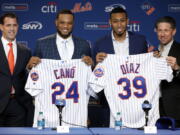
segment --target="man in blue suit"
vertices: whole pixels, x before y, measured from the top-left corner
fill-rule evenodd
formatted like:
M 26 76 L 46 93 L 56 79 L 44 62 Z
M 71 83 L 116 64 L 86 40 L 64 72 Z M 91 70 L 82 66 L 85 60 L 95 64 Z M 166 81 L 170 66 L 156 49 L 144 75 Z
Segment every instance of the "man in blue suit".
M 146 38 L 142 35 L 137 34 L 127 31 L 128 20 L 128 16 L 126 11 L 122 8 L 120 7 L 116 7 L 110 12 L 110 16 L 109 23 L 110 24 L 112 28 L 112 32 L 109 34 L 98 40 L 95 44 L 93 48 L 93 58 L 96 63 L 101 62 L 104 60 L 108 53 L 109 54 L 130 55 L 136 54 L 145 53 L 148 51 L 148 46 L 146 40 Z M 105 116 L 107 117 L 102 119 L 104 119 L 104 123 L 101 124 L 104 126 L 109 126 L 109 112 L 108 105 L 103 92 L 99 92 L 98 95 L 100 99 L 100 104 L 103 106 L 103 110 L 105 110 L 104 107 L 107 110 L 102 112 L 106 113 L 105 115 L 101 115 L 101 116 Z
M 55 24 L 57 29 L 57 33 L 38 39 L 36 46 L 35 52 L 34 53 L 34 57 L 32 57 L 27 66 L 27 67 L 31 69 L 31 68 L 39 63 L 41 58 L 48 59 L 55 59 L 59 60 L 70 59 L 78 59 L 83 58 L 81 59 L 89 65 L 93 64 L 92 63 L 92 60 L 90 56 L 91 56 L 91 51 L 90 46 L 88 42 L 82 39 L 75 37 L 72 33 L 74 22 L 74 16 L 72 12 L 69 10 L 66 9 L 59 11 L 56 17 Z
M 94 46 L 93 53 L 94 60 L 96 60 L 96 62 L 101 62 L 106 56 L 106 54 L 110 54 L 131 55 L 135 54 L 146 53 L 148 49 L 148 44 L 147 46 L 146 38 L 142 35 L 137 34 L 127 31 L 128 20 L 128 16 L 126 11 L 122 8 L 120 7 L 116 7 L 118 8 L 114 8 L 110 13 L 110 15 L 109 24 L 110 24 L 112 28 L 112 32 L 104 37 L 97 41 Z

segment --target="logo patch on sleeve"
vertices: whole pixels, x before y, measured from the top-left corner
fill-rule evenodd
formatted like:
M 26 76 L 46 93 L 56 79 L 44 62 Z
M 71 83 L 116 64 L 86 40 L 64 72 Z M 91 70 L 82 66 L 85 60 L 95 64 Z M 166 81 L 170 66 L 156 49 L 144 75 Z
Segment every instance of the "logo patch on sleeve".
M 104 74 L 104 69 L 101 67 L 97 67 L 99 68 L 95 68 L 94 71 L 93 71 L 95 76 L 98 77 L 102 77 Z
M 40 78 L 39 77 L 38 73 L 34 72 L 32 72 L 30 76 L 32 77 L 30 78 L 34 81 L 36 81 Z

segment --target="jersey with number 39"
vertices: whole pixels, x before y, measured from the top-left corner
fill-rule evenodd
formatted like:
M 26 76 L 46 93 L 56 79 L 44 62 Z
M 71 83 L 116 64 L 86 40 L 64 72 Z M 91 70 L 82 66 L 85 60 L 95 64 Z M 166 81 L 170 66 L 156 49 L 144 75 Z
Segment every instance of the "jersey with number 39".
M 87 124 L 87 108 L 89 96 L 88 91 L 88 81 L 89 77 L 92 72 L 91 67 L 87 65 L 79 59 L 77 60 L 67 60 L 69 61 L 61 60 L 52 60 L 42 59 L 40 64 L 39 64 L 34 68 L 30 71 L 27 83 L 25 87 L 26 91 L 35 97 L 35 112 L 33 128 L 37 126 L 37 119 L 39 111 L 44 113 L 45 119 L 45 127 L 55 127 L 59 125 L 59 113 L 57 108 L 54 104 L 57 96 L 66 101 L 66 104 L 62 111 L 62 120 L 62 125 L 67 125 L 72 127 L 76 125 L 70 125 L 73 124 L 84 126 L 88 125 Z M 72 124 L 67 124 L 63 122 L 64 121 Z
M 117 112 L 121 112 L 122 116 L 123 125 L 127 127 L 136 128 L 141 127 L 145 125 L 145 114 L 142 108 L 142 104 L 146 99 L 152 104 L 152 108 L 149 112 L 149 118 L 148 125 L 155 125 L 156 120 L 159 118 L 159 93 L 160 95 L 159 87 L 160 81 L 165 79 L 169 81 L 172 79 L 172 71 L 170 66 L 168 66 L 166 60 L 163 58 L 155 58 L 152 53 L 145 53 L 147 54 L 131 55 L 127 56 L 113 55 L 108 55 L 106 59 L 101 63 L 98 64 L 94 70 L 92 75 L 90 78 L 90 86 L 96 93 L 104 89 L 104 92 L 111 110 L 111 115 L 115 118 Z M 114 121 L 111 121 L 110 127 L 114 127 Z

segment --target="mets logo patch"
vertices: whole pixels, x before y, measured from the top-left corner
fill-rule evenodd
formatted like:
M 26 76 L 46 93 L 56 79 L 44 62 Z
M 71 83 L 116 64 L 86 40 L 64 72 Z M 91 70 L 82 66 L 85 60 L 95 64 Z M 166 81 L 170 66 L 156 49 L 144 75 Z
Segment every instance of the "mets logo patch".
M 38 73 L 34 72 L 32 72 L 30 76 L 32 77 L 30 78 L 34 81 L 36 81 L 40 78 L 39 77 Z
M 101 67 L 96 68 L 94 71 L 93 71 L 95 76 L 98 77 L 102 77 L 104 74 L 104 69 Z

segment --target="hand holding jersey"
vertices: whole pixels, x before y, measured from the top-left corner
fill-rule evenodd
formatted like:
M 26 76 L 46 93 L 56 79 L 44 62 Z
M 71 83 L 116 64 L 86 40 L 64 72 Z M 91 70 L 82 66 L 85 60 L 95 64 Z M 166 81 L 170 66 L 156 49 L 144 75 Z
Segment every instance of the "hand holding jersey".
M 62 114 L 63 118 L 62 125 L 75 126 L 73 125 L 64 123 L 63 121 L 74 124 L 82 126 L 87 126 L 87 108 L 89 95 L 95 94 L 88 90 L 88 81 L 89 77 L 92 72 L 91 67 L 87 65 L 79 59 L 73 60 L 54 60 L 42 59 L 40 64 L 39 64 L 34 68 L 30 71 L 27 83 L 25 87 L 26 91 L 35 97 L 35 110 L 34 123 L 33 127 L 37 127 L 37 118 L 39 111 L 43 112 L 45 119 L 45 127 L 55 127 L 59 125 L 59 115 L 58 110 L 54 104 L 57 96 L 61 98 L 66 100 L 66 105 L 63 109 Z
M 127 127 L 134 128 L 138 128 L 144 126 L 145 122 L 144 117 L 144 113 L 141 106 L 144 100 L 148 100 L 152 104 L 152 108 L 149 113 L 149 120 L 148 125 L 155 125 L 156 120 L 159 118 L 159 93 L 160 95 L 159 88 L 159 84 L 161 80 L 165 79 L 171 82 L 172 76 L 172 72 L 171 67 L 167 65 L 165 58 L 157 58 L 153 57 L 153 53 L 146 53 L 148 54 L 131 55 L 127 56 L 113 55 L 108 55 L 106 59 L 101 63 L 98 64 L 94 70 L 89 82 L 92 89 L 96 92 L 100 92 L 103 88 L 108 101 L 113 118 L 115 118 L 115 114 L 118 112 L 122 112 L 123 124 Z M 110 125 L 112 127 L 114 127 L 114 119 Z

